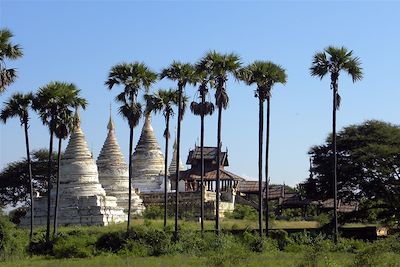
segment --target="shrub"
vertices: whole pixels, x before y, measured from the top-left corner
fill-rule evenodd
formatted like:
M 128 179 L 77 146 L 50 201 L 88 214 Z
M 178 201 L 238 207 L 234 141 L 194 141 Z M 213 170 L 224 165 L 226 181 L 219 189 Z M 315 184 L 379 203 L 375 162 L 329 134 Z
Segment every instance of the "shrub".
M 25 239 L 26 233 L 22 234 L 21 230 L 17 230 L 15 225 L 11 222 L 7 216 L 0 214 L 0 261 L 3 261 L 11 259 L 15 259 L 23 257 L 25 253 L 25 247 L 28 241 Z
M 291 243 L 291 240 L 287 232 L 283 230 L 272 230 L 274 231 L 270 231 L 270 237 L 275 240 L 277 241 L 278 247 L 280 250 L 284 250 L 285 249 L 287 245 Z
M 149 250 L 149 255 L 152 256 L 157 256 L 165 254 L 169 251 L 169 249 L 171 241 L 171 236 L 169 236 L 166 232 L 159 230 L 150 228 L 147 232 L 145 237 L 144 239 L 144 243 L 148 246 Z
M 318 221 L 320 226 L 321 227 L 326 225 L 330 223 L 331 221 L 331 216 L 329 214 L 325 213 L 322 213 L 317 216 L 314 216 L 314 220 Z
M 92 256 L 94 254 L 93 245 L 83 236 L 73 237 L 75 236 L 70 236 L 65 238 L 59 238 L 55 243 L 53 249 L 54 256 L 57 258 L 83 258 Z
M 225 215 L 227 218 L 236 219 L 240 219 L 255 220 L 257 217 L 257 212 L 254 208 L 250 207 L 251 206 L 237 204 L 235 207 L 234 211 L 230 213 L 225 213 Z
M 116 252 L 123 248 L 126 242 L 125 235 L 121 232 L 110 232 L 102 235 L 97 240 L 95 245 L 97 250 L 103 250 L 112 252 Z
M 146 219 L 159 219 L 163 218 L 164 214 L 164 211 L 162 207 L 158 206 L 148 206 L 143 213 L 143 217 Z
M 271 239 L 268 239 L 264 237 L 260 237 L 258 233 L 256 234 L 252 233 L 248 231 L 244 231 L 243 238 L 244 242 L 248 247 L 250 251 L 255 252 L 265 252 L 263 251 L 273 252 L 278 250 L 278 245 L 276 241 Z
M 46 242 L 45 236 L 45 232 L 37 232 L 39 233 L 35 233 L 30 243 L 29 244 L 28 250 L 31 254 L 38 255 L 53 255 L 53 251 L 54 241 Z

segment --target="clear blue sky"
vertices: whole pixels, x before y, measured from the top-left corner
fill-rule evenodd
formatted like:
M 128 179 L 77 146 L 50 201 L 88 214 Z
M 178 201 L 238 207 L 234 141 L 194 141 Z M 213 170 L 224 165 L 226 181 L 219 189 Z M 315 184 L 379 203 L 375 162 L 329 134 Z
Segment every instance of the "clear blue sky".
M 331 94 L 328 77 L 322 81 L 309 75 L 309 69 L 313 54 L 329 45 L 346 46 L 361 58 L 365 78 L 354 85 L 346 75 L 341 75 L 339 87 L 343 100 L 338 116 L 338 128 L 370 119 L 381 119 L 396 124 L 400 124 L 399 98 L 400 3 L 393 1 L 388 2 L 340 1 L 336 2 L 298 1 L 278 2 L 176 1 L 172 2 L 102 1 L 12 1 L 0 0 L 0 27 L 8 27 L 15 35 L 14 42 L 21 44 L 24 51 L 24 57 L 7 65 L 18 68 L 19 79 L 0 98 L 2 103 L 15 91 L 34 91 L 52 80 L 74 82 L 90 103 L 86 111 L 81 112 L 82 124 L 88 143 L 96 158 L 105 139 L 109 105 L 119 89 L 109 92 L 103 84 L 112 65 L 125 61 L 143 61 L 156 72 L 167 66 L 174 60 L 186 62 L 195 62 L 206 52 L 212 49 L 222 52 L 237 52 L 245 65 L 255 60 L 270 60 L 283 66 L 289 75 L 286 86 L 278 85 L 273 89 L 271 124 L 271 182 L 294 185 L 308 176 L 308 159 L 307 152 L 312 145 L 323 143 L 331 128 Z M 230 98 L 230 107 L 223 115 L 223 147 L 229 149 L 230 170 L 239 175 L 257 178 L 258 103 L 253 93 L 254 88 L 235 81 L 232 77 L 227 85 Z M 0 127 L 0 168 L 25 156 L 23 132 L 18 120 L 12 120 Z M 182 160 L 186 161 L 187 151 L 193 147 L 199 135 L 199 118 L 187 112 L 182 129 Z M 48 147 L 48 131 L 41 124 L 36 115 L 32 114 L 30 133 L 32 149 Z M 116 104 L 113 104 L 113 114 L 116 125 L 118 139 L 126 158 L 128 154 L 128 126 L 116 113 Z M 206 145 L 216 145 L 216 114 L 206 119 Z M 160 145 L 165 145 L 162 136 L 164 122 L 161 115 L 153 116 L 153 123 Z M 161 81 L 151 89 L 174 86 L 173 82 Z M 195 88 L 188 87 L 186 92 L 191 102 L 194 98 Z M 136 141 L 142 125 L 135 132 Z

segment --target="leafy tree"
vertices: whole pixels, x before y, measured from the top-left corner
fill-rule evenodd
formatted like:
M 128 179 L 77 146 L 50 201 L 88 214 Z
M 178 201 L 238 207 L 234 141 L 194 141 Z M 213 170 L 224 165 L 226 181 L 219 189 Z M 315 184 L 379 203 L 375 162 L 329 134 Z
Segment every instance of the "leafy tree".
M 34 215 L 34 206 L 33 193 L 32 170 L 30 154 L 29 137 L 28 131 L 29 125 L 29 110 L 31 107 L 33 99 L 33 94 L 31 93 L 24 94 L 20 93 L 16 93 L 11 96 L 8 102 L 6 102 L 4 107 L 0 113 L 0 118 L 5 124 L 9 118 L 18 117 L 22 126 L 24 127 L 25 139 L 26 152 L 27 160 L 27 172 L 29 176 L 29 182 L 30 206 L 31 218 L 30 223 L 30 238 L 31 240 L 33 235 Z
M 211 115 L 214 111 L 214 106 L 212 102 L 206 101 L 206 97 L 208 94 L 208 84 L 210 83 L 211 73 L 211 69 L 209 69 L 209 66 L 204 65 L 202 66 L 199 62 L 196 66 L 196 79 L 200 84 L 198 91 L 200 95 L 200 102 L 193 101 L 190 106 L 191 111 L 195 115 L 200 116 L 200 139 L 201 169 L 200 180 L 201 202 L 200 209 L 201 227 L 201 231 L 204 231 L 204 187 L 204 176 L 205 172 L 204 159 L 204 117 L 207 115 Z
M 7 86 L 14 82 L 17 76 L 16 74 L 16 70 L 12 68 L 7 69 L 5 61 L 8 60 L 14 60 L 22 57 L 23 53 L 21 47 L 17 44 L 13 44 L 10 40 L 13 36 L 10 30 L 4 28 L 0 30 L 0 94 L 4 92 Z
M 349 51 L 344 47 L 339 48 L 331 46 L 329 46 L 321 52 L 318 52 L 314 55 L 312 65 L 310 69 L 311 75 L 319 77 L 322 80 L 329 72 L 331 81 L 331 87 L 333 94 L 333 107 L 332 134 L 333 140 L 332 144 L 334 157 L 332 162 L 333 162 L 334 208 L 334 239 L 336 244 L 338 237 L 337 208 L 337 164 L 336 141 L 336 110 L 340 107 L 341 99 L 338 89 L 338 81 L 340 72 L 343 71 L 349 74 L 352 78 L 353 82 L 355 82 L 362 79 L 362 72 L 361 63 L 358 57 L 353 57 L 353 50 Z
M 168 143 L 170 135 L 169 129 L 170 121 L 170 117 L 174 115 L 173 106 L 179 104 L 179 93 L 175 90 L 170 89 L 166 90 L 161 89 L 152 95 L 144 95 L 147 103 L 146 109 L 146 113 L 156 112 L 162 112 L 165 119 L 166 127 L 164 132 L 165 144 L 165 151 L 164 174 L 164 229 L 167 225 L 167 207 L 168 195 L 167 191 L 168 177 Z
M 9 163 L 0 173 L 0 202 L 4 204 L 13 206 L 18 205 L 26 206 L 30 205 L 30 184 L 29 175 L 26 170 L 27 162 L 27 158 L 19 161 Z M 48 150 L 44 149 L 35 151 L 31 152 L 32 178 L 32 182 L 34 191 L 40 194 L 44 194 L 46 192 L 47 184 L 47 164 Z M 52 170 L 51 177 L 51 181 L 55 183 L 57 172 L 56 168 Z M 57 154 L 53 154 L 53 165 L 57 158 Z
M 177 134 L 177 144 L 176 148 L 177 154 L 176 163 L 175 188 L 175 238 L 178 239 L 178 212 L 179 194 L 178 185 L 180 176 L 179 169 L 180 147 L 181 123 L 184 113 L 185 108 L 183 98 L 184 100 L 184 90 L 187 84 L 195 82 L 195 69 L 191 64 L 174 61 L 169 67 L 163 69 L 160 74 L 160 79 L 167 78 L 178 83 L 178 111 Z
M 229 97 L 226 88 L 226 83 L 228 79 L 228 75 L 231 74 L 237 75 L 239 69 L 241 65 L 239 56 L 233 53 L 227 54 L 221 54 L 215 51 L 210 51 L 200 61 L 197 65 L 201 68 L 210 70 L 211 76 L 210 80 L 213 86 L 216 90 L 215 97 L 215 102 L 218 109 L 217 145 L 217 162 L 220 163 L 221 140 L 222 118 L 222 109 L 227 109 L 229 101 Z M 216 232 L 219 236 L 220 230 L 219 217 L 220 189 L 220 167 L 217 168 L 216 187 L 216 225 L 215 223 Z
M 267 105 L 266 148 L 266 165 L 265 163 L 266 191 L 265 203 L 266 211 L 266 234 L 268 237 L 269 229 L 269 210 L 268 206 L 269 170 L 269 154 L 270 120 L 270 101 L 272 93 L 272 87 L 277 83 L 285 84 L 286 82 L 287 76 L 284 69 L 280 66 L 268 61 L 255 61 L 255 62 L 240 70 L 238 77 L 249 85 L 257 84 L 257 88 L 255 91 L 255 97 L 259 99 L 259 149 L 258 153 L 259 189 L 258 199 L 259 205 L 258 215 L 259 225 L 259 233 L 262 237 L 262 214 L 263 210 L 262 191 L 262 168 L 263 132 L 264 110 L 264 103 L 267 99 Z
M 129 146 L 129 188 L 128 211 L 127 233 L 129 230 L 131 217 L 132 183 L 132 172 L 133 136 L 133 129 L 137 126 L 142 115 L 142 109 L 141 104 L 137 102 L 137 97 L 140 89 L 143 89 L 147 92 L 152 84 L 157 80 L 157 74 L 153 72 L 143 63 L 135 62 L 131 63 L 124 63 L 113 66 L 110 71 L 106 82 L 105 83 L 109 90 L 118 85 L 123 86 L 123 91 L 116 96 L 115 100 L 122 105 L 119 108 L 119 112 L 122 117 L 127 120 L 130 129 Z
M 359 125 L 353 125 L 346 127 L 338 133 L 337 138 L 338 168 L 338 195 L 340 200 L 347 201 L 357 200 L 362 204 L 361 209 L 365 209 L 369 211 L 373 209 L 378 209 L 377 218 L 386 218 L 393 221 L 400 221 L 400 127 L 385 122 L 371 120 Z M 314 175 L 306 180 L 302 186 L 307 197 L 311 199 L 330 199 L 334 190 L 333 178 L 334 172 L 331 167 L 331 163 L 334 157 L 332 146 L 332 136 L 329 136 L 326 140 L 325 144 L 312 147 L 309 153 L 313 159 L 312 171 Z

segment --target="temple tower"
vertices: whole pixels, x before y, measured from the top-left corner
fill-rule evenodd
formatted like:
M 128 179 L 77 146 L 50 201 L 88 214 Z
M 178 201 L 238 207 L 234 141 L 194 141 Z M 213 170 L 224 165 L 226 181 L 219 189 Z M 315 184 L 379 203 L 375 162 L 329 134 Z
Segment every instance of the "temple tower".
M 146 115 L 144 126 L 143 126 L 140 138 L 133 154 L 133 160 L 132 164 L 133 172 L 133 187 L 138 188 L 141 192 L 162 191 L 161 187 L 164 173 L 164 156 L 156 139 L 151 123 L 151 119 L 150 115 Z
M 105 191 L 99 182 L 97 167 L 88 148 L 84 135 L 80 127 L 79 118 L 77 118 L 75 128 L 71 136 L 64 155 L 60 163 L 60 178 L 58 218 L 59 225 L 107 225 L 111 223 L 119 223 L 127 220 L 127 215 L 123 212 L 123 208 L 117 206 L 116 198 L 112 196 L 107 196 Z M 40 196 L 35 199 L 35 225 L 45 225 L 47 212 L 47 197 Z M 53 217 L 55 198 L 54 190 L 52 190 L 51 203 L 51 217 Z M 21 220 L 21 225 L 29 225 L 29 215 Z
M 126 211 L 128 210 L 129 186 L 129 173 L 128 166 L 125 161 L 115 135 L 115 128 L 110 113 L 110 118 L 107 126 L 108 134 L 97 160 L 97 164 L 99 175 L 99 181 L 105 190 L 107 195 L 116 197 L 118 206 L 122 207 Z M 144 209 L 143 202 L 135 190 L 132 190 L 132 214 L 141 214 Z
M 171 185 L 171 189 L 175 190 L 175 182 L 174 182 L 176 175 L 176 168 L 177 152 L 177 148 L 176 131 L 175 133 L 175 138 L 173 146 L 173 154 L 171 162 L 168 169 L 169 171 L 169 178 Z M 186 185 L 184 180 L 180 180 L 178 186 L 180 192 L 186 191 Z M 179 159 L 179 171 L 185 171 L 185 168 L 180 158 Z
M 175 175 L 176 171 L 176 167 L 177 149 L 177 144 L 176 135 L 175 138 L 173 146 L 173 154 L 171 162 L 168 169 L 170 175 Z M 185 168 L 180 158 L 179 161 L 179 171 L 184 171 L 185 169 Z

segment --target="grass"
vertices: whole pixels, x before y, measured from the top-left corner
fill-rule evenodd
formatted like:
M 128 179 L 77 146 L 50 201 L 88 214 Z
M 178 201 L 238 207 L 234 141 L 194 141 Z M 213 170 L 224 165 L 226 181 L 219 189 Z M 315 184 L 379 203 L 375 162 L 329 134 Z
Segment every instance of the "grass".
M 111 225 L 105 227 L 103 226 L 77 226 L 59 227 L 59 232 L 67 232 L 75 230 L 83 231 L 87 231 L 94 234 L 99 233 L 104 233 L 115 230 L 122 230 L 126 229 L 126 223 L 119 224 Z M 319 227 L 319 223 L 315 221 L 289 221 L 277 220 L 271 222 L 271 229 L 314 229 Z M 225 218 L 221 220 L 221 229 L 225 230 L 238 229 L 258 229 L 258 222 L 253 220 L 237 219 L 229 219 Z M 158 229 L 163 229 L 163 219 L 154 219 L 148 220 L 139 218 L 141 219 L 132 219 L 131 223 L 133 227 L 140 225 L 150 225 Z M 190 221 L 180 220 L 178 223 L 182 230 L 200 230 L 200 223 L 195 221 Z M 214 230 L 215 225 L 215 221 L 205 221 L 204 226 L 206 230 Z M 168 220 L 167 226 L 173 229 L 175 225 L 172 218 Z M 35 228 L 35 231 L 41 230 L 45 231 L 45 227 Z
M 108 254 L 96 257 L 81 259 L 67 259 L 59 260 L 47 259 L 43 257 L 34 257 L 28 260 L 21 261 L 9 262 L 0 266 L 15 267 L 48 267 L 52 266 L 63 267 L 89 267 L 124 266 L 135 266 L 146 267 L 161 266 L 165 267 L 170 266 L 219 266 L 219 261 L 208 257 L 199 257 L 188 255 L 171 255 L 156 257 L 136 257 L 120 255 Z M 305 255 L 298 253 L 290 253 L 284 252 L 270 253 L 266 252 L 261 254 L 252 253 L 248 253 L 239 260 L 235 259 L 235 266 L 284 266 L 300 266 L 304 261 Z M 353 255 L 346 253 L 332 253 L 320 259 L 317 266 L 326 266 L 327 260 L 337 266 L 347 266 L 353 261 Z M 231 266 L 229 259 L 225 263 L 226 266 Z

